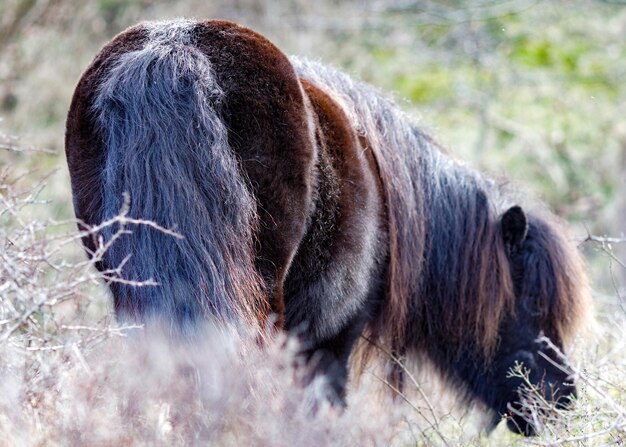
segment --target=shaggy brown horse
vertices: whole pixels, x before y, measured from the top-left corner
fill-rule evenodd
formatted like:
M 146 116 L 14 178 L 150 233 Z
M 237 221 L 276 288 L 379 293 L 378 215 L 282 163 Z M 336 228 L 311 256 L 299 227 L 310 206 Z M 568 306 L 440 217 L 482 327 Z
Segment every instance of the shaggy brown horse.
M 542 333 L 562 349 L 586 311 L 586 281 L 579 255 L 554 217 L 525 206 L 511 190 L 452 159 L 392 103 L 374 90 L 331 68 L 299 58 L 289 58 L 258 33 L 226 21 L 179 21 L 140 24 L 116 36 L 87 68 L 76 89 L 67 120 L 66 148 L 77 218 L 92 226 L 119 213 L 125 191 L 130 196 L 129 217 L 152 220 L 185 236 L 181 240 L 140 225 L 114 242 L 97 267 L 106 272 L 121 271 L 121 281 L 110 281 L 118 319 L 143 322 L 166 321 L 175 333 L 193 337 L 199 322 L 208 320 L 265 329 L 271 316 L 276 326 L 300 335 L 316 371 L 327 379 L 332 400 L 343 401 L 349 357 L 361 333 L 401 357 L 426 356 L 461 392 L 490 406 L 497 418 L 512 411 L 509 428 L 530 435 L 534 428 L 516 413 L 520 382 L 506 374 L 516 361 L 523 362 L 548 399 L 564 406 L 576 390 L 553 349 L 537 341 Z M 115 227 L 83 240 L 89 254 L 114 235 Z M 126 282 L 154 278 L 158 287 L 134 287 Z

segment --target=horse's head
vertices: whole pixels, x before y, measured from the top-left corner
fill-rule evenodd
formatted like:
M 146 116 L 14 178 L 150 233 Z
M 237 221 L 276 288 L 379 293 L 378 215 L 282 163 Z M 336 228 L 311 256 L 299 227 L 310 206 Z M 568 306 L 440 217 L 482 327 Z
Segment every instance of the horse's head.
M 514 309 L 503 318 L 499 327 L 498 342 L 487 373 L 479 381 L 476 391 L 482 391 L 482 398 L 496 413 L 494 423 L 506 414 L 508 429 L 526 435 L 534 435 L 537 427 L 530 422 L 529 413 L 523 406 L 523 389 L 533 389 L 545 402 L 558 408 L 566 408 L 576 396 L 576 389 L 566 357 L 562 354 L 563 344 L 582 309 L 584 278 L 577 253 L 568 248 L 568 243 L 551 225 L 540 219 L 527 216 L 520 206 L 513 206 L 501 216 L 500 227 L 511 275 L 513 290 L 515 297 Z M 517 366 L 519 371 L 525 373 L 525 378 L 510 372 Z

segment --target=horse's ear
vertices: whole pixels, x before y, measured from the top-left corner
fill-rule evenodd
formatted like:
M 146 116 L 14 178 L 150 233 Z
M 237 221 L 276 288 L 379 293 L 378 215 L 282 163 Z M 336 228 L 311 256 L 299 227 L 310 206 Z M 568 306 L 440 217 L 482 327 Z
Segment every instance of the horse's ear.
M 522 208 L 516 205 L 507 210 L 501 217 L 501 226 L 502 236 L 507 247 L 514 248 L 521 246 L 527 236 L 528 228 L 528 223 L 526 215 Z

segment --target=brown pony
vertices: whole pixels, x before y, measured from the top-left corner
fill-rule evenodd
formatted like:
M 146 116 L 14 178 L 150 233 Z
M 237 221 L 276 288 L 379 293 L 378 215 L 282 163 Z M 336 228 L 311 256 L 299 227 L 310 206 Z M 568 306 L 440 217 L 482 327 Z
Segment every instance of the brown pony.
M 91 226 L 118 214 L 125 193 L 129 193 L 128 215 L 174 229 L 185 237 L 179 240 L 143 225 L 117 239 L 97 265 L 104 272 L 122 272 L 110 282 L 118 319 L 144 322 L 165 321 L 175 334 L 192 337 L 206 320 L 265 330 L 268 320 L 300 337 L 316 373 L 327 379 L 330 400 L 343 402 L 349 357 L 361 333 L 401 357 L 424 355 L 467 397 L 485 402 L 497 417 L 513 412 L 509 428 L 530 435 L 535 429 L 517 413 L 520 381 L 505 374 L 518 361 L 523 362 L 548 399 L 564 406 L 576 390 L 556 351 L 537 340 L 544 333 L 559 349 L 570 339 L 586 309 L 586 280 L 579 255 L 554 217 L 525 207 L 509 189 L 454 160 L 377 91 L 323 65 L 285 55 L 261 35 L 228 21 L 178 21 L 139 24 L 118 35 L 103 49 L 83 75 L 75 91 L 67 121 L 66 145 L 76 216 Z M 107 228 L 97 238 L 85 237 L 84 244 L 90 254 L 112 238 L 117 228 Z M 130 282 L 151 278 L 160 285 L 153 287 L 133 287 Z

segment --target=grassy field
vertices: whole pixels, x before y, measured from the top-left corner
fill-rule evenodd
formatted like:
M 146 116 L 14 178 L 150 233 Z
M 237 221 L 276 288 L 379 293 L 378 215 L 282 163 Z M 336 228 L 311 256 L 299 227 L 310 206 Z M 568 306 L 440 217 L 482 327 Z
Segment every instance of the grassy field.
M 626 436 L 626 126 L 626 8 L 617 1 L 365 1 L 297 0 L 266 2 L 258 0 L 169 2 L 164 0 L 3 0 L 0 4 L 0 320 L 0 445 L 401 445 L 625 445 Z M 489 436 L 482 431 L 487 421 L 481 408 L 465 406 L 424 366 L 404 400 L 390 402 L 374 369 L 353 385 L 347 412 L 323 406 L 312 416 L 320 384 L 303 389 L 290 340 L 277 340 L 263 351 L 247 337 L 207 328 L 206 345 L 177 350 L 161 340 L 147 346 L 127 339 L 138 328 L 120 328 L 113 322 L 108 295 L 91 264 L 84 259 L 74 227 L 69 180 L 63 152 L 64 122 L 75 82 L 102 45 L 118 32 L 138 21 L 178 17 L 229 18 L 262 32 L 288 53 L 308 56 L 334 65 L 394 95 L 403 108 L 460 158 L 535 195 L 570 223 L 587 259 L 593 286 L 595 321 L 572 347 L 581 390 L 576 408 L 548 421 L 538 438 L 526 439 L 510 434 L 502 424 Z

